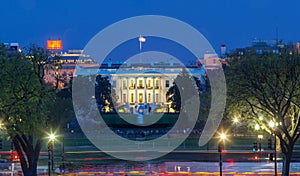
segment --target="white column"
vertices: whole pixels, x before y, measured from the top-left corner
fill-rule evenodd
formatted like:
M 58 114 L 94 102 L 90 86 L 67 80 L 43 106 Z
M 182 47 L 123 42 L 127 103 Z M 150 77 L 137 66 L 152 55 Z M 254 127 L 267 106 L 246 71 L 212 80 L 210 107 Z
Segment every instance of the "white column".
M 115 86 L 120 88 L 120 95 L 119 93 L 120 100 L 119 100 L 121 105 L 122 103 L 123 105 L 123 79 L 119 77 L 117 78 L 119 83 L 119 86 Z M 116 83 L 118 84 L 117 81 Z
M 137 77 L 135 77 L 135 86 L 134 84 L 135 88 L 135 103 L 138 103 L 137 88 Z
M 153 91 L 152 98 L 152 104 L 155 104 L 155 77 L 152 77 L 153 81 L 152 79 L 152 93 Z
M 147 77 L 144 77 L 144 103 L 147 103 L 147 93 L 146 86 L 147 82 L 146 84 Z
M 126 103 L 129 103 L 129 99 L 130 101 L 129 96 L 129 80 L 127 76 L 126 79 L 126 85 L 127 91 L 126 98 L 127 96 L 126 100 Z
M 163 77 L 160 77 L 160 81 L 158 82 L 160 82 L 159 89 L 160 90 L 159 93 L 159 98 L 158 99 L 160 100 L 157 100 L 161 103 L 159 104 L 162 104 L 162 100 L 163 88 L 163 84 L 164 80 Z

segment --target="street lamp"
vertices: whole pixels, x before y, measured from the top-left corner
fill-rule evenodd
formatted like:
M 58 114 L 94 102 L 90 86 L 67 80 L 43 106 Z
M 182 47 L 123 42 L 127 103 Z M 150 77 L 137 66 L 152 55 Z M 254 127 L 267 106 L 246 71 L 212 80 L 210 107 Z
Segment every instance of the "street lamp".
M 262 143 L 263 135 L 260 134 L 259 136 L 258 134 L 259 144 L 260 157 L 262 157 Z
M 52 134 L 49 134 L 48 149 L 48 175 L 50 176 L 50 166 L 52 166 L 51 169 L 54 170 L 54 165 L 53 161 L 54 161 L 53 151 L 54 145 L 54 141 L 56 137 L 55 134 L 51 133 Z M 50 157 L 52 153 L 52 157 L 50 159 Z
M 259 151 L 262 151 L 262 147 L 261 147 L 263 135 L 259 134 L 261 135 L 258 135 L 258 138 L 260 142 L 259 143 Z
M 239 119 L 236 117 L 233 118 L 234 128 L 234 136 L 236 136 L 236 132 L 237 124 L 239 123 Z
M 257 132 L 260 128 L 259 124 L 256 124 L 255 126 L 255 130 L 257 130 Z
M 220 137 L 223 142 L 224 142 L 224 141 L 227 137 L 225 133 L 221 133 Z
M 62 138 L 62 172 L 64 175 L 65 167 L 65 157 L 64 144 L 65 140 L 64 142 L 64 135 Z
M 277 176 L 277 156 L 276 151 L 277 153 L 276 148 L 276 139 L 275 128 L 274 130 L 275 126 L 275 122 L 271 120 L 269 123 L 269 127 L 272 129 L 274 136 L 274 168 L 275 176 Z
M 274 128 L 275 124 L 275 122 L 271 120 L 269 123 L 269 127 Z
M 51 133 L 49 136 L 49 141 L 54 141 L 55 139 L 55 134 Z
M 218 145 L 219 159 L 220 175 L 221 176 L 222 176 L 222 150 L 223 150 L 225 145 L 225 141 L 227 137 L 225 133 L 221 133 L 220 135 L 220 139 Z

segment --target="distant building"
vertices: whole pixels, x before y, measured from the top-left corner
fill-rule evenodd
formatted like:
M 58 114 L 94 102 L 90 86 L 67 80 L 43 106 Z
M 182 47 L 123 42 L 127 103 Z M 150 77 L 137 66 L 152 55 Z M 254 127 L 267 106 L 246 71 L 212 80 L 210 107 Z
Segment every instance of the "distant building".
M 108 77 L 112 86 L 116 93 L 117 102 L 114 102 L 116 109 L 125 112 L 132 112 L 134 108 L 141 104 L 151 107 L 152 111 L 161 112 L 172 111 L 170 104 L 167 101 L 168 97 L 166 97 L 167 92 L 180 72 L 185 68 L 193 77 L 197 77 L 204 86 L 206 82 L 206 70 L 212 70 L 221 68 L 220 58 L 215 54 L 205 54 L 204 59 L 198 60 L 196 65 L 186 67 L 173 59 L 170 59 L 165 62 L 158 58 L 147 59 L 148 62 L 133 61 L 122 63 L 114 63 L 110 60 L 100 65 L 94 62 L 90 56 L 83 53 L 83 50 L 70 50 L 67 52 L 62 53 L 62 44 L 61 40 L 47 40 L 47 49 L 51 51 L 52 63 L 45 66 L 45 82 L 62 90 L 70 80 L 78 75 L 83 75 L 96 74 Z
M 212 70 L 219 69 L 223 66 L 222 65 L 220 61 L 220 58 L 216 55 L 218 54 L 205 54 L 204 57 L 203 64 L 205 65 L 205 69 L 208 70 Z
M 243 48 L 239 48 L 234 51 L 235 54 L 239 55 L 243 55 L 247 53 L 252 53 L 261 54 L 268 53 L 279 54 L 279 46 L 276 45 L 276 41 L 259 40 L 255 39 L 253 40 L 252 41 L 252 45 L 248 47 Z
M 300 42 L 297 42 L 294 47 L 294 49 L 296 54 L 300 54 Z
M 4 45 L 7 49 L 8 53 L 13 54 L 20 52 L 21 52 L 21 49 L 19 43 L 4 43 Z
M 83 67 L 92 67 L 99 68 L 99 64 L 94 63 L 91 58 L 87 55 L 83 54 L 83 50 L 69 50 L 68 52 L 60 53 L 55 53 L 50 56 L 53 58 L 53 62 L 51 64 L 47 64 L 45 67 L 45 83 L 51 85 L 56 86 L 60 89 L 66 88 L 65 87 L 68 82 L 69 83 L 73 76 L 76 75 L 76 70 L 75 68 L 77 64 L 79 64 Z M 54 61 L 55 57 L 56 58 L 60 59 L 58 61 Z
M 298 52 L 297 49 L 297 43 L 295 46 L 292 41 L 291 41 L 286 44 L 281 40 L 280 41 L 272 40 L 259 40 L 255 39 L 253 40 L 252 41 L 252 45 L 244 48 L 238 48 L 233 51 L 232 54 L 241 56 L 248 53 L 253 53 L 260 54 L 260 55 L 268 53 L 277 54 L 284 53 L 289 54 L 293 54 L 299 52 L 300 52 L 298 44 Z
M 112 88 L 115 89 L 116 95 L 118 97 L 117 101 L 115 105 L 117 110 L 124 112 L 128 112 L 133 111 L 134 108 L 141 104 L 151 107 L 152 111 L 160 112 L 173 111 L 170 107 L 170 105 L 167 101 L 166 93 L 173 83 L 178 74 L 182 71 L 184 67 L 178 63 L 165 63 L 161 62 L 143 63 L 133 63 L 115 64 L 110 62 L 101 64 L 100 69 L 93 67 L 79 67 L 80 70 L 76 71 L 81 74 L 79 75 L 84 75 L 86 73 L 96 73 L 103 76 L 108 76 L 112 85 Z M 191 75 L 196 77 L 200 80 L 202 84 L 205 84 L 205 72 L 204 67 L 190 67 L 185 69 L 187 69 Z

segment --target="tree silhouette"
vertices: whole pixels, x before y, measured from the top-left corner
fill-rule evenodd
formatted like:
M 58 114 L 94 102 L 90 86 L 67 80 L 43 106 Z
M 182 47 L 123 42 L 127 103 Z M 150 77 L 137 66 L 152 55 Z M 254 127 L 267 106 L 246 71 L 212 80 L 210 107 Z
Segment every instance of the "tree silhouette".
M 289 176 L 290 164 L 295 144 L 299 137 L 300 105 L 300 59 L 299 55 L 282 55 L 266 54 L 262 55 L 250 54 L 239 59 L 235 59 L 229 63 L 230 67 L 227 68 L 226 75 L 228 90 L 228 106 L 227 108 L 229 115 L 239 114 L 240 118 L 254 120 L 265 131 L 276 136 L 279 141 L 281 150 L 283 155 L 283 162 L 282 175 Z M 273 128 L 268 125 L 271 123 L 275 124 Z
M 115 103 L 117 99 L 116 94 L 114 88 L 113 90 L 111 84 L 109 81 L 109 77 L 100 75 L 98 75 L 96 76 L 95 87 L 95 96 L 98 108 L 99 108 L 100 112 L 110 112 L 115 111 L 114 105 L 114 101 Z
M 48 53 L 43 49 L 37 46 L 33 45 L 28 48 L 25 54 L 20 52 L 12 54 L 8 54 L 7 50 L 3 46 L 0 50 L 0 112 L 0 117 L 4 127 L 3 131 L 9 135 L 18 154 L 23 172 L 25 176 L 30 176 L 37 175 L 37 163 L 41 149 L 49 114 L 48 107 L 51 102 L 52 94 L 50 90 L 44 85 L 44 65 L 49 58 Z

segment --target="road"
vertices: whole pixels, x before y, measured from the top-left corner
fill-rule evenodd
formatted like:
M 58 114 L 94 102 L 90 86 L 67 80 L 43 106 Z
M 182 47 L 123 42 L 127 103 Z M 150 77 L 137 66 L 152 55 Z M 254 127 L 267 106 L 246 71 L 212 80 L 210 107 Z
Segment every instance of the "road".
M 186 173 L 196 175 L 202 173 L 219 173 L 219 164 L 217 159 L 218 153 L 215 151 L 177 151 L 167 155 L 162 158 L 152 161 L 132 162 L 115 159 L 101 152 L 89 151 L 81 151 L 79 152 L 68 152 L 65 164 L 70 166 L 74 168 L 68 168 L 68 171 L 74 173 L 87 173 L 80 175 L 86 175 L 89 173 L 95 172 L 105 175 L 119 175 L 114 173 L 125 173 L 128 175 L 147 175 L 147 173 L 167 173 L 167 175 L 180 175 Z M 262 173 L 271 175 L 274 171 L 274 162 L 270 161 L 266 158 L 259 158 L 257 161 L 252 158 L 253 152 L 231 151 L 227 151 L 223 154 L 224 158 L 223 167 L 223 172 L 233 176 L 234 174 L 241 175 L 247 175 Z M 291 162 L 291 173 L 300 173 L 300 162 Z M 56 171 L 60 171 L 58 168 L 61 163 L 61 158 L 55 156 L 55 165 Z M 40 164 L 38 168 L 39 172 L 43 173 L 47 172 L 47 166 L 44 164 Z M 282 172 L 281 171 L 282 164 L 280 160 L 278 163 L 278 173 Z M 20 171 L 21 169 L 19 164 L 16 164 L 15 171 Z M 248 158 L 249 160 L 245 160 L 244 158 Z M 40 157 L 45 157 L 45 154 Z M 204 161 L 205 160 L 212 160 L 210 161 Z

